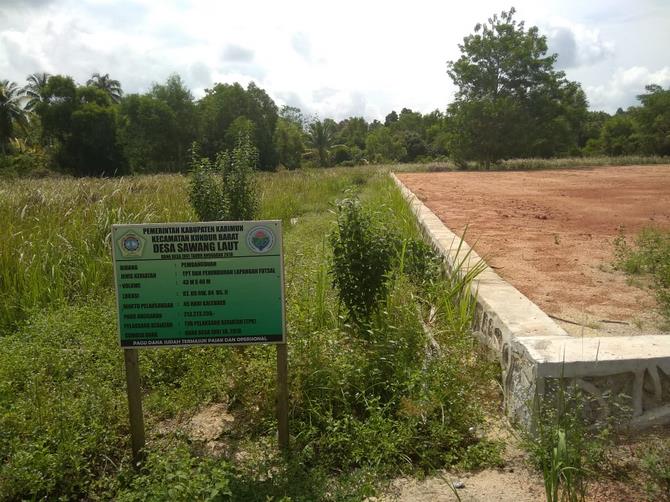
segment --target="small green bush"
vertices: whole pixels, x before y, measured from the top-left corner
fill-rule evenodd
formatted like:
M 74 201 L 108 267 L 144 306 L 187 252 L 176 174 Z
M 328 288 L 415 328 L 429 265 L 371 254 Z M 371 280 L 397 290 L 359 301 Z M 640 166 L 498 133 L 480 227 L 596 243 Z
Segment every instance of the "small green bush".
M 591 424 L 585 417 L 585 410 L 590 404 L 589 399 L 581 390 L 562 379 L 555 379 L 547 383 L 548 395 L 539 403 L 534 416 L 536 430 L 525 435 L 524 442 L 529 451 L 531 461 L 543 474 L 547 502 L 567 501 L 571 502 L 584 501 L 586 494 L 586 477 L 604 461 L 606 449 L 610 442 L 611 422 Z
M 622 231 L 614 241 L 615 267 L 631 275 L 642 274 L 648 274 L 652 277 L 653 285 L 662 314 L 670 321 L 670 232 L 663 232 L 654 228 L 645 228 L 636 237 L 633 245 L 628 244 Z
M 195 147 L 191 167 L 192 171 L 189 198 L 192 205 L 201 221 L 253 220 L 256 215 L 259 203 L 254 171 L 258 162 L 258 151 L 247 136 L 241 135 L 237 145 L 231 152 L 219 153 L 214 164 L 207 158 L 200 158 Z
M 350 319 L 357 323 L 365 323 L 378 308 L 379 301 L 387 292 L 387 277 L 391 270 L 398 248 L 398 238 L 383 225 L 376 221 L 373 215 L 363 209 L 358 198 L 349 198 L 338 202 L 337 226 L 330 238 L 333 251 L 333 262 L 332 266 L 333 284 L 337 289 L 340 299 L 347 309 Z
M 666 501 L 670 501 L 670 440 L 666 440 L 660 441 L 646 452 L 642 459 L 642 468 L 649 478 L 647 484 L 647 492 L 653 500 Z
M 230 481 L 233 476 L 232 471 L 226 462 L 205 457 L 194 457 L 186 446 L 181 446 L 165 451 L 151 453 L 148 457 L 141 474 L 132 478 L 127 488 L 116 494 L 116 500 L 124 502 L 136 502 L 165 500 L 180 501 L 193 500 L 215 502 L 231 500 L 232 496 Z

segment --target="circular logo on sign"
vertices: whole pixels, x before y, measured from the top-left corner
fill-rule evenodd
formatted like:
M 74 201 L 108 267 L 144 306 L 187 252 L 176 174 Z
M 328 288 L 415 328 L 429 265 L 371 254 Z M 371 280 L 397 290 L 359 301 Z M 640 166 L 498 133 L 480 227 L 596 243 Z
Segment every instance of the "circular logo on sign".
M 264 253 L 270 250 L 274 243 L 274 234 L 269 228 L 262 226 L 251 228 L 247 236 L 247 244 L 250 249 L 258 253 Z
M 138 238 L 133 235 L 125 237 L 122 241 L 122 245 L 125 250 L 132 253 L 138 250 L 140 246 L 140 242 Z
M 144 239 L 132 231 L 128 231 L 120 237 L 117 242 L 121 252 L 122 256 L 126 257 L 135 256 L 141 256 L 144 248 Z

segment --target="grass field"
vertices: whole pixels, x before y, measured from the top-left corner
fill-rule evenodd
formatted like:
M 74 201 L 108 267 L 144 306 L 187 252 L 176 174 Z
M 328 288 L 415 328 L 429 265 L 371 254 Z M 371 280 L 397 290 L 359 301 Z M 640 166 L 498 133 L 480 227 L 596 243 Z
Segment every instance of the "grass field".
M 429 471 L 446 465 L 479 466 L 498 462 L 500 445 L 476 438 L 473 432 L 483 419 L 483 403 L 490 398 L 495 369 L 481 357 L 468 332 L 471 312 L 463 284 L 436 273 L 423 275 L 419 284 L 402 257 L 396 261 L 377 315 L 363 328 L 350 322 L 332 285 L 329 236 L 334 229 L 336 199 L 356 196 L 377 227 L 407 244 L 418 236 L 413 218 L 383 169 L 351 168 L 260 175 L 261 218 L 281 218 L 285 223 L 285 253 L 289 344 L 291 453 L 286 459 L 276 454 L 274 407 L 274 352 L 270 347 L 157 349 L 140 353 L 147 439 L 147 461 L 138 472 L 130 465 L 127 408 L 122 358 L 117 339 L 109 239 L 111 223 L 186 221 L 195 219 L 188 202 L 186 178 L 178 175 L 146 176 L 116 179 L 59 179 L 0 181 L 0 215 L 9 235 L 0 253 L 0 499 L 237 500 L 359 500 L 376 492 L 386 479 L 400 473 Z M 231 419 L 232 426 L 215 441 L 226 453 L 213 454 L 208 445 L 189 434 L 187 425 L 193 415 L 217 402 Z M 442 350 L 431 352 L 425 324 Z

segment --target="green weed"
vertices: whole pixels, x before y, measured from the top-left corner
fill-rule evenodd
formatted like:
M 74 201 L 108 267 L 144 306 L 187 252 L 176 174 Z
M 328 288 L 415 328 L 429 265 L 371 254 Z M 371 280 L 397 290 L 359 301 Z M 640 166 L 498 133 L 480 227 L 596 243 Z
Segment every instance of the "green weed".
M 258 160 L 258 152 L 247 136 L 240 136 L 236 146 L 231 152 L 219 152 L 214 163 L 207 158 L 199 158 L 196 146 L 194 145 L 191 166 L 192 171 L 190 183 L 189 199 L 196 213 L 201 221 L 237 221 L 254 219 L 258 207 L 257 190 L 254 171 Z
M 539 402 L 534 414 L 535 430 L 525 436 L 524 441 L 529 452 L 531 461 L 543 474 L 547 502 L 574 502 L 586 500 L 586 480 L 604 460 L 607 447 L 610 441 L 610 423 L 592 424 L 586 418 L 589 398 L 577 388 L 570 385 L 562 378 L 546 382 L 548 387 L 547 396 Z
M 670 320 L 670 232 L 649 227 L 642 230 L 636 237 L 633 244 L 628 244 L 622 230 L 614 241 L 614 248 L 615 260 L 614 267 L 631 275 L 646 275 L 651 277 L 652 285 L 656 295 L 661 312 L 667 320 Z
M 666 501 L 670 500 L 670 440 L 666 439 L 658 442 L 649 449 L 642 457 L 642 470 L 648 475 L 647 487 L 647 491 L 650 497 L 655 500 L 662 500 Z

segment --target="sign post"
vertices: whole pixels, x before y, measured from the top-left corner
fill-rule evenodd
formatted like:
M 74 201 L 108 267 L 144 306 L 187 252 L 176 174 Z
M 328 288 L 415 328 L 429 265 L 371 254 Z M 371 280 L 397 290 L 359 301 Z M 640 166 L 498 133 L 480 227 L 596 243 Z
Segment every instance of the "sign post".
M 278 431 L 278 441 L 280 449 L 284 452 L 288 452 L 289 442 L 288 411 L 288 375 L 287 352 L 287 346 L 285 342 L 284 344 L 277 345 L 277 409 Z
M 282 449 L 288 449 L 287 350 L 285 332 L 284 281 L 281 220 L 252 221 L 112 225 L 112 241 L 120 342 L 125 354 L 133 451 L 135 457 L 144 446 L 144 432 L 139 384 L 138 348 L 183 347 L 198 345 L 230 345 L 277 344 L 277 361 L 279 444 Z
M 131 434 L 131 442 L 133 458 L 133 463 L 136 467 L 143 457 L 142 451 L 145 445 L 145 434 L 142 407 L 139 366 L 138 361 L 138 354 L 136 349 L 126 349 L 124 352 L 124 358 L 126 373 L 127 390 L 129 406 L 129 411 Z

